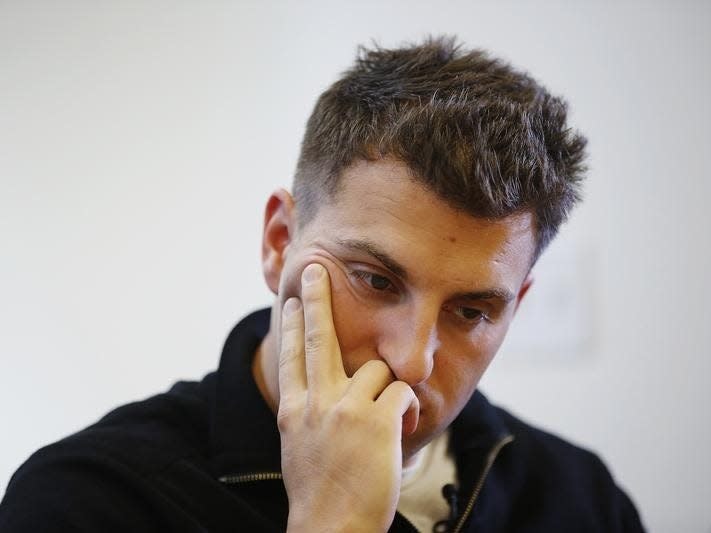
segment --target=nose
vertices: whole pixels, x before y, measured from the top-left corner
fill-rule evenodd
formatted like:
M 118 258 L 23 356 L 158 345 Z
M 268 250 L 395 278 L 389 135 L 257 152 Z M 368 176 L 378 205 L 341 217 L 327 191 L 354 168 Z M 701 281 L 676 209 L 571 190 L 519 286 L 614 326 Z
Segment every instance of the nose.
M 434 356 L 440 345 L 437 329 L 437 323 L 438 309 L 434 311 L 423 309 L 415 313 L 410 310 L 384 323 L 378 348 L 379 355 L 389 366 L 396 378 L 410 385 L 414 386 L 427 380 L 432 373 L 434 360 Z

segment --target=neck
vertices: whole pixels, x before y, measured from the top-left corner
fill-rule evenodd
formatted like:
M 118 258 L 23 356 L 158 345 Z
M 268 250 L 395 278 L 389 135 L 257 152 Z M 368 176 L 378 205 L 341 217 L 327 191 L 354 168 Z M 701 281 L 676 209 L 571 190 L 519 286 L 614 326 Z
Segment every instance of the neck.
M 276 325 L 274 318 L 275 309 L 272 309 L 272 317 L 269 331 L 257 349 L 252 364 L 252 371 L 254 379 L 260 393 L 271 410 L 276 414 L 278 409 L 279 400 L 278 381 L 278 359 L 277 344 L 274 333 Z

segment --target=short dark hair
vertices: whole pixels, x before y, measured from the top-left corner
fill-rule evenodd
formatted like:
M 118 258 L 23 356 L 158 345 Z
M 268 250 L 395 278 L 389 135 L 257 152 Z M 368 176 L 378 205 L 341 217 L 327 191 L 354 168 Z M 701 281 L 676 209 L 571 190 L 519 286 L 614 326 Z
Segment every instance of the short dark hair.
M 464 50 L 453 37 L 431 37 L 420 44 L 391 49 L 360 47 L 355 65 L 320 96 L 307 124 L 294 181 L 294 193 L 299 209 L 299 225 L 313 218 L 319 203 L 336 194 L 343 170 L 359 158 L 372 161 L 387 157 L 402 161 L 410 168 L 415 179 L 450 205 L 474 216 L 494 219 L 529 210 L 534 214 L 536 227 L 536 249 L 532 262 L 537 259 L 581 196 L 586 139 L 566 125 L 567 103 L 560 98 L 552 95 L 531 77 L 480 49 Z

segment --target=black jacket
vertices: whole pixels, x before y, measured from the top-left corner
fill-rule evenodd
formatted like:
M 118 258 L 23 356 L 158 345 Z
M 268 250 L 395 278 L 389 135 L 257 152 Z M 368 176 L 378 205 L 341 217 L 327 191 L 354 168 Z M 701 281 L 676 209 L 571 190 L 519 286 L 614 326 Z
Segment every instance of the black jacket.
M 199 382 L 179 382 L 166 393 L 116 409 L 91 427 L 36 452 L 12 477 L 0 507 L 0 532 L 173 532 L 283 531 L 287 520 L 288 504 L 280 473 L 280 444 L 274 416 L 256 388 L 250 369 L 251 357 L 269 327 L 269 312 L 265 310 L 250 315 L 237 325 L 226 341 L 219 369 Z M 450 528 L 465 531 L 568 532 L 598 532 L 643 531 L 636 510 L 596 456 L 526 424 L 492 405 L 477 391 L 452 426 L 451 445 L 458 465 L 458 515 Z M 397 514 L 390 531 L 414 531 L 408 521 Z M 442 497 L 437 489 L 432 497 Z

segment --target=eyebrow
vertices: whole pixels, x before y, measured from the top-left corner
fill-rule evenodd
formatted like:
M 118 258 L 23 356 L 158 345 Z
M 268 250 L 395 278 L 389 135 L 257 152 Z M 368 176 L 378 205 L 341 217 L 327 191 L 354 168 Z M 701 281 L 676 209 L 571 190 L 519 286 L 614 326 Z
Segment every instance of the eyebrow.
M 498 300 L 506 304 L 507 304 L 514 300 L 514 295 L 509 291 L 505 289 L 494 288 L 481 291 L 459 293 L 454 295 L 454 299 L 467 300 Z
M 367 240 L 351 239 L 337 239 L 336 242 L 341 246 L 353 250 L 363 252 L 371 256 L 381 263 L 386 269 L 403 280 L 407 280 L 407 273 L 405 268 L 385 252 L 381 250 L 373 243 Z M 508 290 L 501 288 L 491 288 L 480 291 L 461 292 L 454 295 L 452 299 L 469 300 L 498 300 L 506 304 L 514 300 L 514 295 Z
M 364 252 L 378 260 L 383 266 L 397 276 L 404 280 L 407 280 L 407 274 L 405 268 L 387 254 L 386 252 L 379 250 L 377 246 L 371 242 L 365 240 L 349 239 L 337 239 L 337 243 L 342 246 L 354 250 Z

